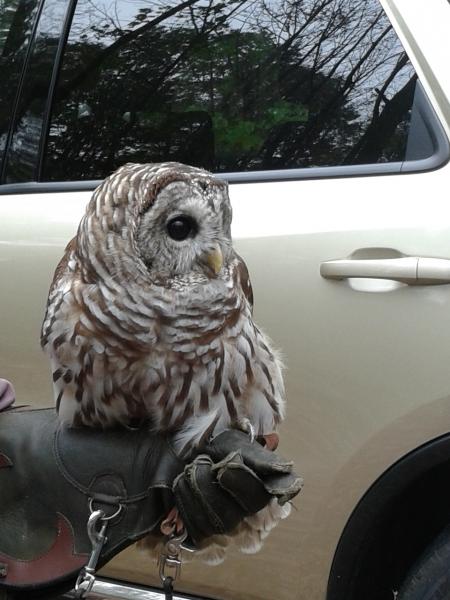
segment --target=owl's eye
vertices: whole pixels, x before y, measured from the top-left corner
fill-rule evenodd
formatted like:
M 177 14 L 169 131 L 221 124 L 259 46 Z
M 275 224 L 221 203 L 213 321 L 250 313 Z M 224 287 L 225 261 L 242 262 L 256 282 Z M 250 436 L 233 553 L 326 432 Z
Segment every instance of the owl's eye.
M 191 217 L 185 216 L 177 216 L 172 219 L 168 222 L 166 227 L 169 235 L 173 240 L 178 241 L 182 241 L 186 239 L 191 235 L 195 235 L 197 229 L 195 221 Z

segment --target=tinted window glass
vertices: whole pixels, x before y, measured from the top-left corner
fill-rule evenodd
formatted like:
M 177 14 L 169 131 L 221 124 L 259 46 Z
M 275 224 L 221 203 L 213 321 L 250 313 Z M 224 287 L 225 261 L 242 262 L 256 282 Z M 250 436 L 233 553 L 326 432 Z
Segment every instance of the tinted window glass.
M 314 0 L 148 1 L 123 0 L 119 2 L 80 0 L 76 9 L 60 75 L 49 132 L 44 178 L 56 180 L 101 178 L 126 161 L 139 162 L 173 160 L 191 163 L 218 172 L 227 172 L 402 161 L 405 156 L 415 85 L 415 73 L 377 0 Z
M 3 0 L 0 4 L 0 71 L 3 83 L 0 96 L 0 170 L 2 164 L 10 126 L 12 121 L 14 102 L 17 92 L 23 67 L 33 30 L 37 11 L 38 0 Z
M 46 0 L 41 11 L 34 35 L 33 44 L 25 68 L 23 82 L 10 139 L 9 147 L 4 168 L 4 182 L 20 182 L 33 180 L 38 178 L 39 154 L 42 130 L 44 123 L 48 97 L 48 93 L 60 36 L 66 13 L 69 0 Z

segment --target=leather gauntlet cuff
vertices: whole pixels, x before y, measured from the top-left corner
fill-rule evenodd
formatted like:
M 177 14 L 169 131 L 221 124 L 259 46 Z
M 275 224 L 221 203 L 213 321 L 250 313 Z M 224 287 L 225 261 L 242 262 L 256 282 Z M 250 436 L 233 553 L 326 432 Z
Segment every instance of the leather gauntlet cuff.
M 96 566 L 100 567 L 121 550 L 151 532 L 176 504 L 193 545 L 212 535 L 231 532 L 244 517 L 255 513 L 275 499 L 282 505 L 299 492 L 303 481 L 292 472 L 292 463 L 250 441 L 247 434 L 234 430 L 225 431 L 207 444 L 202 453 L 186 466 L 175 454 L 167 437 L 144 429 L 100 431 L 86 428 L 72 429 L 60 425 L 53 409 L 29 410 L 10 409 L 0 414 L 0 586 L 20 591 L 38 590 L 66 582 L 71 585 L 88 561 L 92 545 L 87 533 L 87 523 L 92 511 L 101 510 L 108 520 L 107 537 Z
M 166 437 L 143 430 L 130 431 L 118 430 L 101 432 L 88 429 L 68 429 L 58 423 L 54 409 L 37 410 L 10 410 L 0 414 L 0 586 L 18 589 L 34 589 L 76 578 L 79 571 L 87 562 L 91 549 L 91 543 L 87 535 L 86 526 L 91 510 L 101 509 L 106 515 L 112 517 L 108 525 L 107 538 L 98 564 L 99 568 L 122 549 L 152 530 L 173 505 L 172 481 L 185 465 L 176 457 Z

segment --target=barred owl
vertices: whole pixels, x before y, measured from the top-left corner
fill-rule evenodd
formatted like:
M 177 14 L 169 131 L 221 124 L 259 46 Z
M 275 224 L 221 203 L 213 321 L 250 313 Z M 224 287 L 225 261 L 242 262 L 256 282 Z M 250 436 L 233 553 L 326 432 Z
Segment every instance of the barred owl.
M 232 213 L 226 185 L 206 171 L 177 163 L 128 164 L 118 169 L 96 189 L 81 221 L 76 235 L 69 243 L 54 275 L 41 334 L 41 343 L 51 362 L 56 407 L 61 420 L 69 424 L 104 428 L 118 424 L 134 426 L 146 423 L 151 428 L 172 433 L 177 452 L 183 453 L 201 443 L 206 435 L 215 434 L 229 427 L 250 428 L 271 447 L 276 445 L 276 430 L 284 412 L 284 390 L 280 363 L 268 340 L 252 320 L 252 290 L 246 265 L 233 249 L 230 229 Z

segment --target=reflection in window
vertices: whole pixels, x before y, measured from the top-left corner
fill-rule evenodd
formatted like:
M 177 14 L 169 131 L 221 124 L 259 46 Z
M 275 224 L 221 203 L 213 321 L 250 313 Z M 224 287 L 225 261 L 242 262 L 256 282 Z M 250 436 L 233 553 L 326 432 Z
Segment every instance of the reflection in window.
M 9 129 L 11 124 L 14 102 L 19 85 L 20 78 L 32 34 L 38 4 L 37 0 L 1 0 L 0 5 L 0 70 L 3 83 L 1 87 L 0 104 L 0 171 L 2 165 Z
M 5 182 L 24 182 L 37 179 L 39 165 L 41 136 L 45 120 L 49 86 L 53 72 L 55 57 L 57 53 L 60 36 L 69 2 L 69 0 L 46 0 L 41 10 L 35 32 L 31 51 L 26 64 L 20 98 L 17 106 L 10 143 L 5 161 L 4 178 Z
M 218 172 L 264 170 L 399 161 L 404 160 L 415 85 L 415 73 L 377 0 L 231 0 L 226 2 L 201 0 L 171 1 L 101 0 L 79 0 L 66 48 L 49 130 L 44 178 L 56 180 L 101 178 L 126 161 L 144 162 L 174 160 L 191 163 Z

